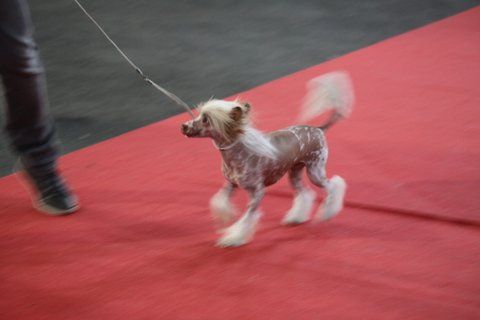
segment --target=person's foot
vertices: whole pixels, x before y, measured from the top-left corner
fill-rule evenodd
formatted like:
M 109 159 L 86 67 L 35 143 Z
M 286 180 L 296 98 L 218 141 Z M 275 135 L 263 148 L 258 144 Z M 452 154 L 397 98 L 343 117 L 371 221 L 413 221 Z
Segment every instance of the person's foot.
M 49 170 L 46 172 L 33 168 L 29 168 L 22 163 L 20 158 L 16 165 L 16 171 L 20 173 L 22 178 L 32 187 L 33 191 L 31 195 L 34 208 L 43 213 L 50 215 L 67 215 L 79 210 L 79 205 L 77 197 L 70 191 L 66 183 L 59 173 L 55 170 Z

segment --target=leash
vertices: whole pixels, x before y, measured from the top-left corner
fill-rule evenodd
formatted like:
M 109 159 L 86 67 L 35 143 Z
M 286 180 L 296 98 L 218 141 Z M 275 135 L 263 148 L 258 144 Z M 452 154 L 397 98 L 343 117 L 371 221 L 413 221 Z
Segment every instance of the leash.
M 192 108 L 189 107 L 187 103 L 186 103 L 173 93 L 162 87 L 156 83 L 144 74 L 142 70 L 134 63 L 132 61 L 118 46 L 109 36 L 104 30 L 97 22 L 77 0 L 73 0 L 83 12 L 93 23 L 100 31 L 110 43 L 118 52 L 130 65 L 140 76 L 144 81 L 151 85 L 156 89 L 162 93 L 177 104 L 185 109 L 192 118 L 195 118 Z

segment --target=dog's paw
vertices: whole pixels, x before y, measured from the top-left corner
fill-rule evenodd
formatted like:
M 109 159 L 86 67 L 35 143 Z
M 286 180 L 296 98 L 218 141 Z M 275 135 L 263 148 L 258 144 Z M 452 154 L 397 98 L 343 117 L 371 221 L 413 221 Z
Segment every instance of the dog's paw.
M 282 219 L 281 224 L 285 226 L 293 226 L 305 223 L 306 222 L 310 219 L 309 215 L 300 216 L 296 215 L 292 216 L 287 215 Z
M 347 186 L 343 178 L 338 176 L 334 176 L 330 181 L 332 187 L 330 193 L 325 200 L 318 212 L 316 218 L 316 220 L 321 222 L 330 220 L 340 212 L 343 208 L 344 198 Z
M 217 241 L 216 245 L 220 247 L 236 247 L 244 245 L 251 241 L 256 230 L 256 227 L 260 218 L 262 214 L 259 212 L 249 215 L 245 215 L 239 220 L 234 224 L 226 229 L 223 236 Z
M 253 236 L 253 230 L 249 229 L 247 225 L 243 221 L 238 221 L 242 223 L 237 223 L 226 229 L 223 236 L 217 241 L 216 245 L 220 247 L 234 247 L 241 246 L 250 242 Z
M 241 246 L 247 244 L 250 240 L 238 235 L 226 235 L 222 237 L 217 241 L 216 246 L 223 248 L 230 247 L 236 247 Z
M 282 223 L 284 225 L 294 225 L 301 224 L 307 222 L 310 218 L 310 214 L 316 197 L 316 193 L 310 189 L 306 191 L 301 193 L 296 196 L 292 207 L 283 218 Z

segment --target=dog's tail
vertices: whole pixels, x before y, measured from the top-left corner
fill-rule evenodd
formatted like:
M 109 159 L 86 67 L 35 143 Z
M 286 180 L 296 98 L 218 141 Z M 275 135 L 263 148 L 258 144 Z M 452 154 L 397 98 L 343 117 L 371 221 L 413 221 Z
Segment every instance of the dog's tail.
M 348 73 L 344 72 L 331 72 L 310 80 L 308 83 L 308 91 L 305 97 L 299 119 L 300 122 L 305 122 L 326 112 L 331 111 L 330 117 L 323 124 L 318 127 L 325 131 L 341 119 L 349 116 L 352 111 L 354 99 L 353 87 Z

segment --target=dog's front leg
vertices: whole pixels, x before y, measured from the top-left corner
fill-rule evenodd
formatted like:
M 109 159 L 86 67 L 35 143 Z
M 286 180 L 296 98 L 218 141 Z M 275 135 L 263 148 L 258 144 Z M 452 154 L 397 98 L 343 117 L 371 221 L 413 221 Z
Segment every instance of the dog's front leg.
M 217 243 L 218 246 L 225 247 L 231 247 L 244 245 L 252 239 L 255 232 L 256 226 L 261 215 L 258 209 L 265 192 L 263 185 L 248 189 L 250 195 L 250 199 L 246 213 L 234 224 L 225 230 L 224 234 Z
M 213 217 L 216 224 L 220 230 L 226 226 L 236 215 L 236 208 L 231 204 L 230 199 L 236 187 L 232 183 L 228 182 L 210 199 L 210 209 Z

